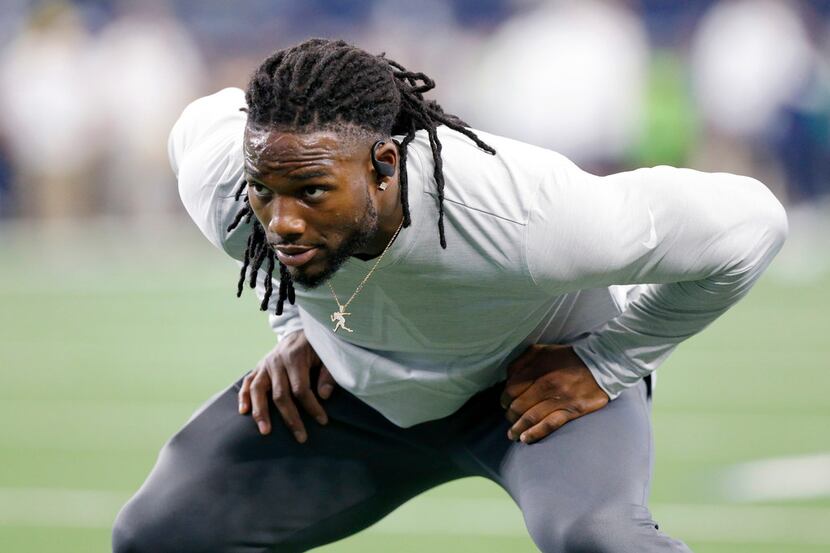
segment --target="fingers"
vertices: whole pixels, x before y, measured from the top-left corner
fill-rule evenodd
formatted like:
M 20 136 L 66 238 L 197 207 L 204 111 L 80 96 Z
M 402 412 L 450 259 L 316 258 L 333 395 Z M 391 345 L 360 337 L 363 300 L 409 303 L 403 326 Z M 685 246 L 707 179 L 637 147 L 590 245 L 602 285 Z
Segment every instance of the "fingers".
M 562 406 L 560 401 L 551 399 L 543 401 L 533 406 L 525 411 L 515 420 L 513 425 L 508 431 L 507 435 L 510 440 L 514 441 L 521 438 L 526 431 L 541 423 L 550 415 L 556 412 L 560 412 L 569 416 L 569 421 L 573 414 L 570 409 Z
M 271 425 L 269 411 L 269 392 L 271 388 L 270 376 L 267 371 L 261 370 L 256 370 L 250 384 L 250 398 L 253 418 L 257 424 L 260 433 L 264 435 L 270 433 Z
M 290 334 L 276 345 L 262 360 L 255 370 L 243 378 L 239 393 L 239 413 L 244 414 L 250 412 L 262 435 L 269 434 L 272 428 L 269 412 L 272 401 L 288 429 L 293 433 L 298 442 L 303 443 L 307 440 L 308 435 L 296 403 L 297 402 L 321 424 L 327 424 L 328 417 L 313 390 L 310 381 L 310 370 L 320 367 L 320 378 L 317 388 L 323 398 L 330 397 L 335 385 L 334 380 L 322 364 L 301 331 Z
M 239 412 L 244 414 L 251 410 L 252 417 L 256 423 L 261 434 L 266 435 L 271 432 L 270 405 L 272 400 L 288 428 L 294 435 L 298 442 L 303 443 L 307 440 L 307 432 L 297 409 L 292 400 L 290 383 L 285 371 L 280 367 L 267 366 L 259 368 L 244 378 L 239 393 Z
M 529 374 L 527 380 L 520 380 L 513 382 L 508 382 L 502 395 L 502 407 L 507 410 L 506 415 L 511 422 L 515 422 L 524 412 L 542 400 L 549 399 L 559 400 L 568 395 L 568 388 L 558 383 L 558 379 L 549 374 L 542 378 L 532 379 Z
M 528 378 L 524 379 L 513 379 L 506 381 L 505 388 L 500 397 L 500 404 L 504 410 L 508 408 L 514 400 L 524 394 L 534 383 L 534 378 Z
M 310 383 L 312 370 L 320 370 L 320 376 L 317 386 L 318 393 L 323 388 L 333 387 L 333 381 L 327 371 L 323 374 L 324 368 L 320 359 L 305 337 L 303 333 L 298 332 L 292 335 L 294 339 L 283 348 L 275 359 L 277 365 L 284 367 L 289 380 L 291 392 L 306 412 L 314 417 L 317 422 L 324 425 L 328 423 L 328 417 Z M 328 390 L 326 397 L 331 394 L 332 390 Z
M 513 425 L 507 433 L 508 439 L 515 440 L 519 439 L 525 443 L 532 443 L 546 436 L 567 422 L 601 409 L 608 403 L 607 396 L 603 393 L 587 393 L 566 384 L 558 384 L 555 379 L 543 378 L 538 380 L 523 394 L 511 403 L 505 415 Z
M 284 422 L 299 443 L 304 443 L 307 439 L 307 433 L 299 413 L 294 403 L 291 389 L 291 385 L 284 369 L 281 367 L 270 369 L 272 376 L 272 400 L 276 406 Z
M 323 399 L 328 399 L 334 390 L 336 383 L 326 367 L 321 364 L 318 379 L 317 387 L 318 395 Z
M 250 408 L 250 385 L 254 375 L 253 371 L 244 377 L 238 394 L 239 412 L 241 414 L 246 414 Z
M 307 366 L 295 366 L 286 368 L 287 377 L 290 384 L 291 393 L 299 402 L 307 413 L 313 416 L 318 423 L 322 424 L 326 424 L 328 420 L 326 413 L 311 388 L 310 381 L 310 368 Z
M 570 388 L 566 385 L 560 384 L 557 379 L 549 375 L 547 377 L 539 378 L 526 387 L 523 392 L 514 398 L 507 406 L 505 416 L 510 422 L 514 423 L 528 410 L 539 403 L 545 401 L 553 401 L 557 403 L 557 408 L 563 408 L 573 400 L 572 394 Z
M 522 394 L 532 385 L 534 379 L 532 374 L 526 374 L 528 369 L 533 367 L 532 363 L 538 354 L 540 348 L 536 345 L 530 345 L 521 355 L 511 362 L 507 369 L 508 378 L 505 384 L 505 388 L 500 398 L 500 403 L 502 408 L 506 409 L 514 399 Z
M 502 407 L 506 409 L 505 416 L 512 424 L 507 437 L 512 440 L 520 439 L 525 443 L 531 443 L 544 437 L 569 421 L 602 408 L 609 400 L 608 396 L 599 386 L 588 368 L 569 346 L 552 344 L 554 345 L 532 345 L 511 365 L 504 391 L 500 399 Z
M 518 434 L 519 438 L 523 443 L 530 444 L 542 439 L 575 417 L 571 412 L 564 410 L 557 410 L 550 413 L 537 423 L 532 425 L 529 429 L 525 430 Z

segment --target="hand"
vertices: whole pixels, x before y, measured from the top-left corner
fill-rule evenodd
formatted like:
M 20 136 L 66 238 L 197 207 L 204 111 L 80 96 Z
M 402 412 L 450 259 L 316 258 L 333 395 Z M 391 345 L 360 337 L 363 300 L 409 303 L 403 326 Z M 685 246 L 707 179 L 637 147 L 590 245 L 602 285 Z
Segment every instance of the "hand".
M 269 399 L 274 402 L 286 425 L 292 432 L 298 442 L 303 443 L 307 440 L 307 432 L 295 404 L 295 400 L 322 425 L 327 424 L 328 416 L 310 387 L 310 371 L 319 367 L 319 375 L 317 385 L 317 393 L 321 399 L 327 399 L 334 390 L 336 383 L 307 340 L 302 330 L 287 335 L 261 360 L 255 369 L 244 378 L 239 393 L 239 413 L 246 414 L 251 408 L 253 418 L 257 423 L 260 433 L 264 435 L 270 433 Z
M 541 439 L 569 421 L 604 407 L 610 398 L 598 385 L 587 367 L 573 351 L 572 346 L 535 344 L 531 346 L 507 368 L 508 376 L 505 388 L 500 400 L 503 408 L 507 409 L 506 416 L 513 425 L 508 432 L 508 439 L 513 440 L 519 439 L 525 443 L 532 443 Z

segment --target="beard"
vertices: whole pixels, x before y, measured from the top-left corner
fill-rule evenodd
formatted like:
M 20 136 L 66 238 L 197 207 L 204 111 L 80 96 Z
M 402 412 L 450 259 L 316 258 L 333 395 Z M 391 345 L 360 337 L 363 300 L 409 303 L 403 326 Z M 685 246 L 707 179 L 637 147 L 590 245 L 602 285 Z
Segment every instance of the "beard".
M 322 271 L 312 274 L 306 273 L 302 266 L 295 268 L 289 268 L 289 273 L 294 283 L 309 289 L 316 288 L 331 278 L 338 269 L 354 254 L 367 246 L 378 231 L 378 215 L 373 203 L 367 193 L 364 216 L 361 220 L 347 230 L 346 236 L 337 249 L 330 251 Z

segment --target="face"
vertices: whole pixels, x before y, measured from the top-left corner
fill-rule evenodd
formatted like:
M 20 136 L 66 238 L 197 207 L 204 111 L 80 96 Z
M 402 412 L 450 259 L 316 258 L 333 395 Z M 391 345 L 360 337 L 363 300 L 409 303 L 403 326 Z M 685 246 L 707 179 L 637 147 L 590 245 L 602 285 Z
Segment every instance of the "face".
M 302 134 L 254 129 L 249 127 L 246 131 L 244 150 L 249 202 L 279 260 L 288 268 L 294 282 L 310 288 L 325 282 L 350 256 L 360 253 L 378 232 L 378 213 L 369 189 L 373 178 L 369 153 L 371 147 L 356 139 L 345 140 L 335 132 L 323 131 Z

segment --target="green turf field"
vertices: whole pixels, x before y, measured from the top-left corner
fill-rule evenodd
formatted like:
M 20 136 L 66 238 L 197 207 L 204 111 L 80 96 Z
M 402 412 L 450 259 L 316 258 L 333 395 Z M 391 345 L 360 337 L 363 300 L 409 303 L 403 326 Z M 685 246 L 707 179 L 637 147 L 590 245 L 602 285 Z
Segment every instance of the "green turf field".
M 143 481 L 161 445 L 202 401 L 249 369 L 274 340 L 252 297 L 234 299 L 235 266 L 182 223 L 180 231 L 149 237 L 104 226 L 42 235 L 29 229 L 0 227 L 0 498 L 0 553 L 109 552 L 109 528 L 118 508 Z M 773 457 L 830 453 L 830 343 L 826 313 L 830 312 L 830 279 L 808 285 L 787 285 L 765 276 L 750 296 L 701 335 L 682 346 L 660 371 L 654 411 L 657 463 L 651 503 L 660 526 L 702 553 L 813 553 L 830 550 L 830 495 L 745 501 L 732 494 L 735 464 Z M 466 546 L 483 553 L 537 551 L 523 529 L 520 514 L 503 492 L 484 480 L 466 479 L 440 488 L 415 500 L 364 533 L 317 551 L 335 552 L 455 552 Z M 775 484 L 776 473 L 764 478 Z

